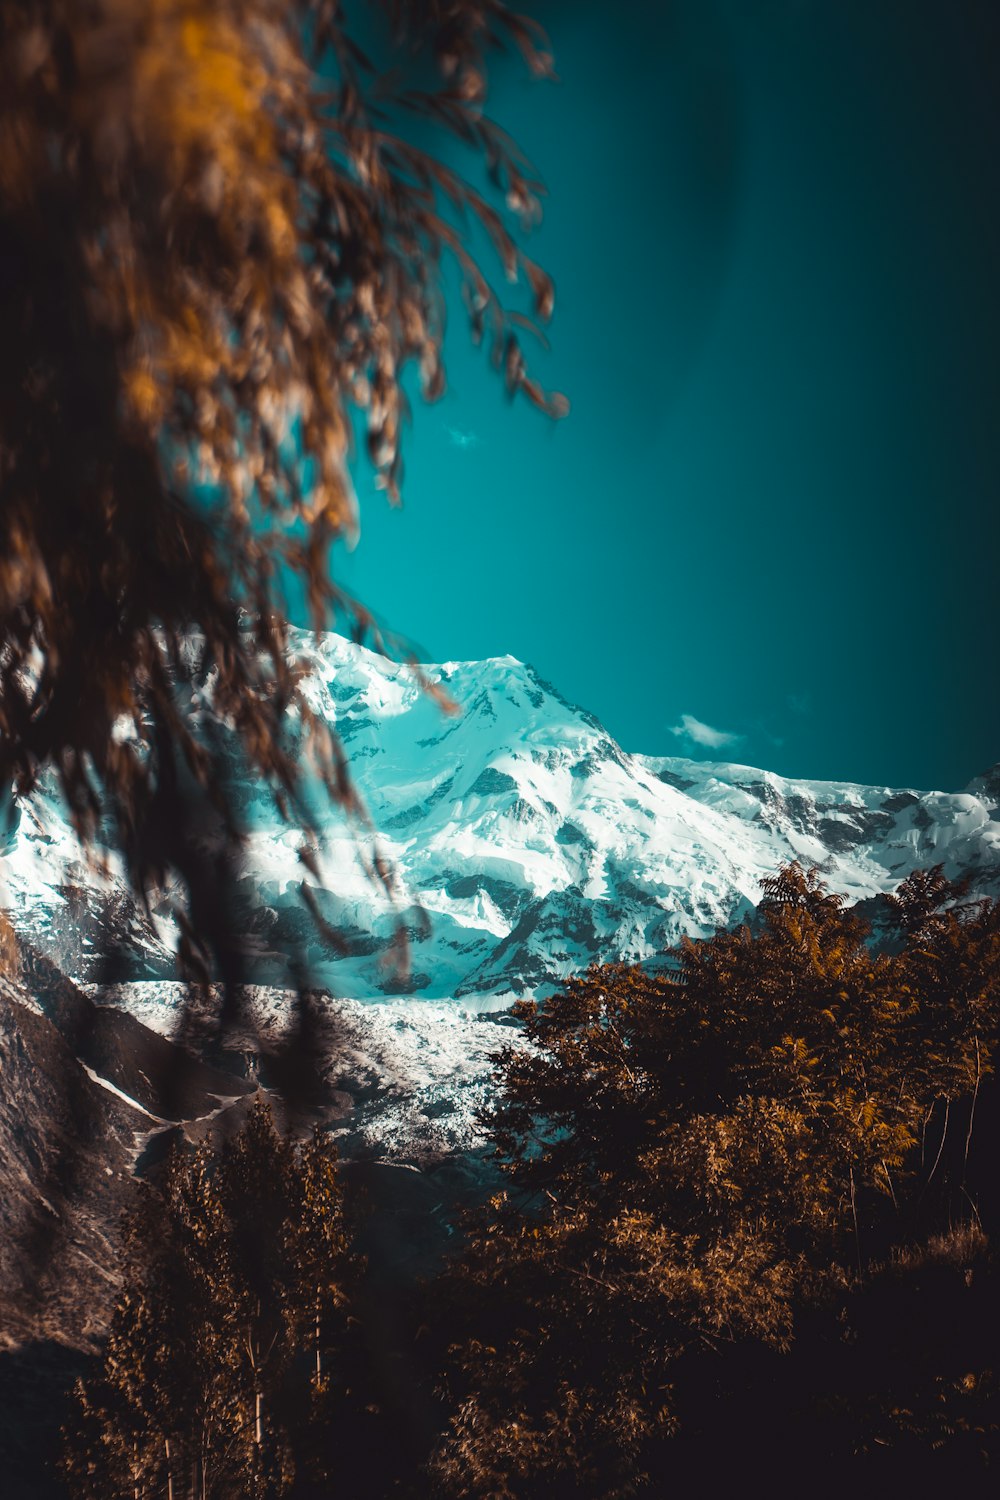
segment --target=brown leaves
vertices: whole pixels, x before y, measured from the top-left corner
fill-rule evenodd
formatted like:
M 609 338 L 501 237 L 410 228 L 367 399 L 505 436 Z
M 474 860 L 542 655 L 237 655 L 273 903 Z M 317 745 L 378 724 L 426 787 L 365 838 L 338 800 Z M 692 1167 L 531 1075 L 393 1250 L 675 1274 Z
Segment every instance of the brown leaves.
M 488 1124 L 508 1189 L 476 1219 L 454 1275 L 459 1297 L 473 1293 L 469 1340 L 456 1350 L 451 1377 L 460 1393 L 438 1468 L 456 1495 L 534 1494 L 548 1482 L 560 1492 L 611 1496 L 639 1486 L 654 1443 L 669 1430 L 677 1407 L 662 1394 L 675 1383 L 680 1396 L 695 1353 L 738 1345 L 788 1351 L 801 1313 L 838 1298 L 894 1243 L 912 1234 L 932 1185 L 942 1194 L 934 1210 L 946 1224 L 993 1195 L 994 1155 L 989 1142 L 977 1170 L 970 1148 L 981 1081 L 990 1070 L 1000 1010 L 1000 913 L 995 905 L 954 906 L 960 891 L 935 875 L 905 884 L 892 906 L 899 928 L 887 953 L 872 953 L 867 925 L 812 872 L 791 864 L 765 883 L 758 925 L 683 944 L 659 977 L 627 965 L 596 966 L 544 1002 L 517 1005 L 529 1045 L 497 1054 L 502 1090 Z M 631 1414 L 617 1435 L 600 1432 L 601 1412 Z M 588 1419 L 561 1445 L 575 1401 Z M 945 1167 L 948 1118 L 958 1114 L 967 1130 L 952 1132 L 950 1165 Z M 489 1362 L 476 1351 L 475 1336 L 492 1344 Z M 928 1123 L 933 1126 L 923 1160 L 917 1146 Z M 673 1457 L 660 1454 L 661 1473 L 674 1473 Z
M 349 1295 L 363 1264 L 347 1231 L 342 1185 L 330 1137 L 318 1134 L 299 1146 L 277 1136 L 269 1109 L 257 1101 L 241 1130 L 216 1151 L 206 1141 L 186 1159 L 177 1153 L 168 1158 L 160 1194 L 145 1186 L 122 1226 L 122 1285 L 101 1367 L 76 1388 L 76 1410 L 68 1428 L 63 1469 L 73 1495 L 103 1497 L 158 1489 L 206 1487 L 210 1471 L 213 1488 L 250 1497 L 286 1493 L 293 1476 L 291 1426 L 299 1439 L 321 1410 L 325 1369 L 339 1374 Z M 303 1348 L 310 1352 L 308 1365 L 296 1362 Z
M 347 608 L 330 579 L 331 546 L 357 524 L 348 468 L 355 417 L 388 496 L 399 497 L 406 366 L 416 364 L 427 400 L 444 390 L 442 257 L 457 258 L 473 337 L 488 337 L 507 386 L 555 416 L 565 409 L 527 374 L 519 331 L 475 256 L 471 224 L 480 226 L 505 278 L 526 277 L 536 319 L 552 315 L 552 284 L 519 248 L 518 233 L 537 217 L 541 184 L 508 136 L 482 112 L 488 52 L 510 39 L 539 76 L 549 69 L 541 31 L 496 0 L 415 0 L 389 6 L 402 43 L 436 57 L 444 80 L 439 90 L 413 91 L 394 67 L 382 72 L 360 51 L 341 8 L 324 0 L 105 0 L 93 6 L 12 0 L 0 25 L 0 595 L 0 771 L 28 789 L 45 763 L 55 765 L 85 841 L 109 812 L 141 886 L 173 856 L 151 852 L 151 829 L 171 821 L 155 811 L 176 763 L 207 770 L 175 705 L 173 675 L 211 677 L 219 717 L 236 727 L 251 768 L 293 809 L 299 782 L 284 730 L 296 683 L 283 659 L 284 569 L 298 573 L 316 625 Z M 399 122 L 416 113 L 484 158 L 498 203 L 406 139 Z M 333 752 L 319 755 L 333 802 L 352 804 Z M 180 643 L 196 629 L 200 648 L 186 657 Z

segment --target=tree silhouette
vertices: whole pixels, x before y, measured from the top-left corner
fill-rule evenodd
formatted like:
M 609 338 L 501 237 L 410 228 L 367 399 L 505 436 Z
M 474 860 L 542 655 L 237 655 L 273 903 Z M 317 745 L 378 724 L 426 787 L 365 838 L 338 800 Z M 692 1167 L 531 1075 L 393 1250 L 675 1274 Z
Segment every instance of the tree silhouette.
M 146 1186 L 124 1227 L 123 1284 L 99 1376 L 77 1386 L 78 1420 L 69 1434 L 65 1470 L 74 1494 L 104 1497 L 159 1493 L 261 1497 L 285 1493 L 295 1474 L 294 1439 L 310 1421 L 318 1420 L 339 1379 L 349 1289 L 360 1265 L 350 1249 L 334 1148 L 321 1134 L 298 1146 L 278 1136 L 268 1106 L 257 1102 L 244 1128 L 217 1153 L 204 1144 L 188 1159 L 173 1155 L 160 1192 Z
M 453 1405 L 451 1433 L 437 1457 L 437 1473 L 449 1492 L 461 1495 L 625 1495 L 648 1476 L 660 1443 L 676 1430 L 692 1365 L 740 1347 L 789 1351 L 802 1309 L 835 1305 L 895 1243 L 995 1208 L 991 1169 L 968 1171 L 976 1099 L 993 1067 L 1000 993 L 1000 912 L 989 902 L 963 907 L 939 872 L 905 881 L 889 910 L 889 942 L 876 951 L 867 924 L 812 873 L 792 864 L 764 883 L 758 924 L 681 945 L 670 971 L 656 976 L 622 964 L 594 968 L 545 1002 L 518 1005 L 530 1046 L 500 1053 L 500 1099 L 489 1124 L 508 1186 L 474 1222 L 449 1293 L 461 1329 L 447 1383 Z M 945 1166 L 925 1141 L 929 1121 L 963 1117 L 962 1147 Z

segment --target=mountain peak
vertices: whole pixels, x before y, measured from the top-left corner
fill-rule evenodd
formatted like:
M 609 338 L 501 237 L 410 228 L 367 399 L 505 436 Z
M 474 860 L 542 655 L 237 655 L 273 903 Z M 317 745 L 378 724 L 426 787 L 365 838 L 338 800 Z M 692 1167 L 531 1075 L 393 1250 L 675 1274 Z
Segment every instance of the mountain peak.
M 376 830 L 379 850 L 397 872 L 393 897 L 369 880 L 357 831 L 331 820 L 313 899 L 343 941 L 334 952 L 315 934 L 304 937 L 296 841 L 255 786 L 238 786 L 251 830 L 240 898 L 254 979 L 274 986 L 288 983 L 288 954 L 306 943 L 312 977 L 337 995 L 366 1001 L 404 995 L 489 1007 L 547 988 L 596 959 L 654 959 L 686 934 L 698 935 L 741 918 L 759 899 L 761 879 L 792 858 L 820 868 L 829 885 L 856 901 L 893 889 L 915 866 L 943 863 L 948 875 L 969 875 L 976 890 L 993 891 L 1000 881 L 1000 766 L 953 794 L 789 778 L 741 764 L 628 754 L 592 715 L 568 701 L 530 666 L 511 656 L 422 666 L 423 676 L 440 683 L 460 712 L 447 716 L 411 669 L 336 635 L 293 630 L 291 645 L 312 670 L 306 686 L 312 708 L 335 726 Z M 86 978 L 102 953 L 118 945 L 139 977 L 168 974 L 173 936 L 167 918 L 141 919 L 120 881 L 99 886 L 84 870 L 63 812 L 50 785 L 27 806 L 7 837 L 6 877 L 15 918 L 73 974 Z M 411 969 L 401 975 L 390 959 L 401 922 L 410 933 Z

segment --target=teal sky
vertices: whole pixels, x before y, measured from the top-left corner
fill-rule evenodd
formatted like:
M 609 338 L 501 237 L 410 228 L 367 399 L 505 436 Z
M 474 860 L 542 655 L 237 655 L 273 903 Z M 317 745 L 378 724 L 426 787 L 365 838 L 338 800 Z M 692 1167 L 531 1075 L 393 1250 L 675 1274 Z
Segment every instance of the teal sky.
M 570 417 L 554 426 L 522 403 L 510 406 L 453 309 L 447 396 L 434 407 L 417 406 L 407 445 L 403 511 L 391 510 L 360 471 L 361 543 L 339 559 L 339 578 L 431 661 L 514 653 L 599 717 L 628 750 L 737 759 L 792 775 L 955 789 L 1000 757 L 996 659 L 997 505 L 1000 474 L 1000 27 L 988 0 L 624 0 L 618 5 L 552 0 L 540 10 L 552 37 L 560 83 L 535 85 L 506 63 L 495 78 L 489 107 L 534 158 L 550 188 L 545 220 L 528 247 L 556 276 L 552 352 L 536 360 L 536 373 L 572 399 Z M 675 730 L 697 722 L 731 738 L 712 746 Z

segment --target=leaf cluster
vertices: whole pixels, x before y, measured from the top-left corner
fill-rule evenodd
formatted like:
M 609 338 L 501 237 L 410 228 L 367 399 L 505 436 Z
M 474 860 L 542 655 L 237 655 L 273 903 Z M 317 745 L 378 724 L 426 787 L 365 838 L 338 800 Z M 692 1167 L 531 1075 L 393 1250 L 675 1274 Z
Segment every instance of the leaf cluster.
M 939 871 L 910 877 L 889 904 L 889 941 L 876 949 L 868 925 L 811 872 L 791 864 L 765 883 L 756 924 L 681 945 L 666 973 L 619 965 L 595 967 L 545 1002 L 518 1005 L 530 1045 L 500 1054 L 501 1095 L 489 1125 L 507 1185 L 475 1225 L 452 1282 L 464 1338 L 456 1343 L 447 1384 L 455 1415 L 435 1468 L 449 1494 L 505 1496 L 533 1494 L 539 1481 L 556 1494 L 620 1495 L 641 1487 L 650 1455 L 678 1423 L 677 1387 L 693 1360 L 747 1347 L 788 1351 L 803 1309 L 836 1302 L 892 1244 L 914 1233 L 922 1215 L 974 1212 L 991 1179 L 969 1170 L 977 1099 L 993 1072 L 1000 1001 L 1000 913 L 990 902 L 964 907 Z
M 515 146 L 484 112 L 487 56 L 500 43 L 514 43 L 537 76 L 551 71 L 541 30 L 496 0 L 397 0 L 387 5 L 398 51 L 374 64 L 357 43 L 358 14 L 330 0 L 10 0 L 0 15 L 0 639 L 0 776 L 25 794 L 51 765 L 85 842 L 102 831 L 122 849 L 140 891 L 184 867 L 176 836 L 176 803 L 185 778 L 204 789 L 234 829 L 218 759 L 181 713 L 186 686 L 207 689 L 219 719 L 235 734 L 250 768 L 307 829 L 314 825 L 299 795 L 304 758 L 337 804 L 358 810 L 333 733 L 310 713 L 288 654 L 286 579 L 297 578 L 319 627 L 342 600 L 330 578 L 330 546 L 356 526 L 348 462 L 356 424 L 386 490 L 398 495 L 406 367 L 415 366 L 428 399 L 444 388 L 442 256 L 457 258 L 473 335 L 488 338 L 509 390 L 556 414 L 565 408 L 527 375 L 517 316 L 508 312 L 470 247 L 473 223 L 484 227 L 508 281 L 525 280 L 535 318 L 552 313 L 551 281 L 520 249 L 520 231 L 538 215 L 540 183 Z M 485 194 L 412 138 L 405 121 L 415 116 L 471 147 L 486 163 L 492 183 Z M 434 61 L 432 86 L 413 89 L 391 63 L 412 53 Z M 294 747 L 285 732 L 290 716 L 303 730 Z

